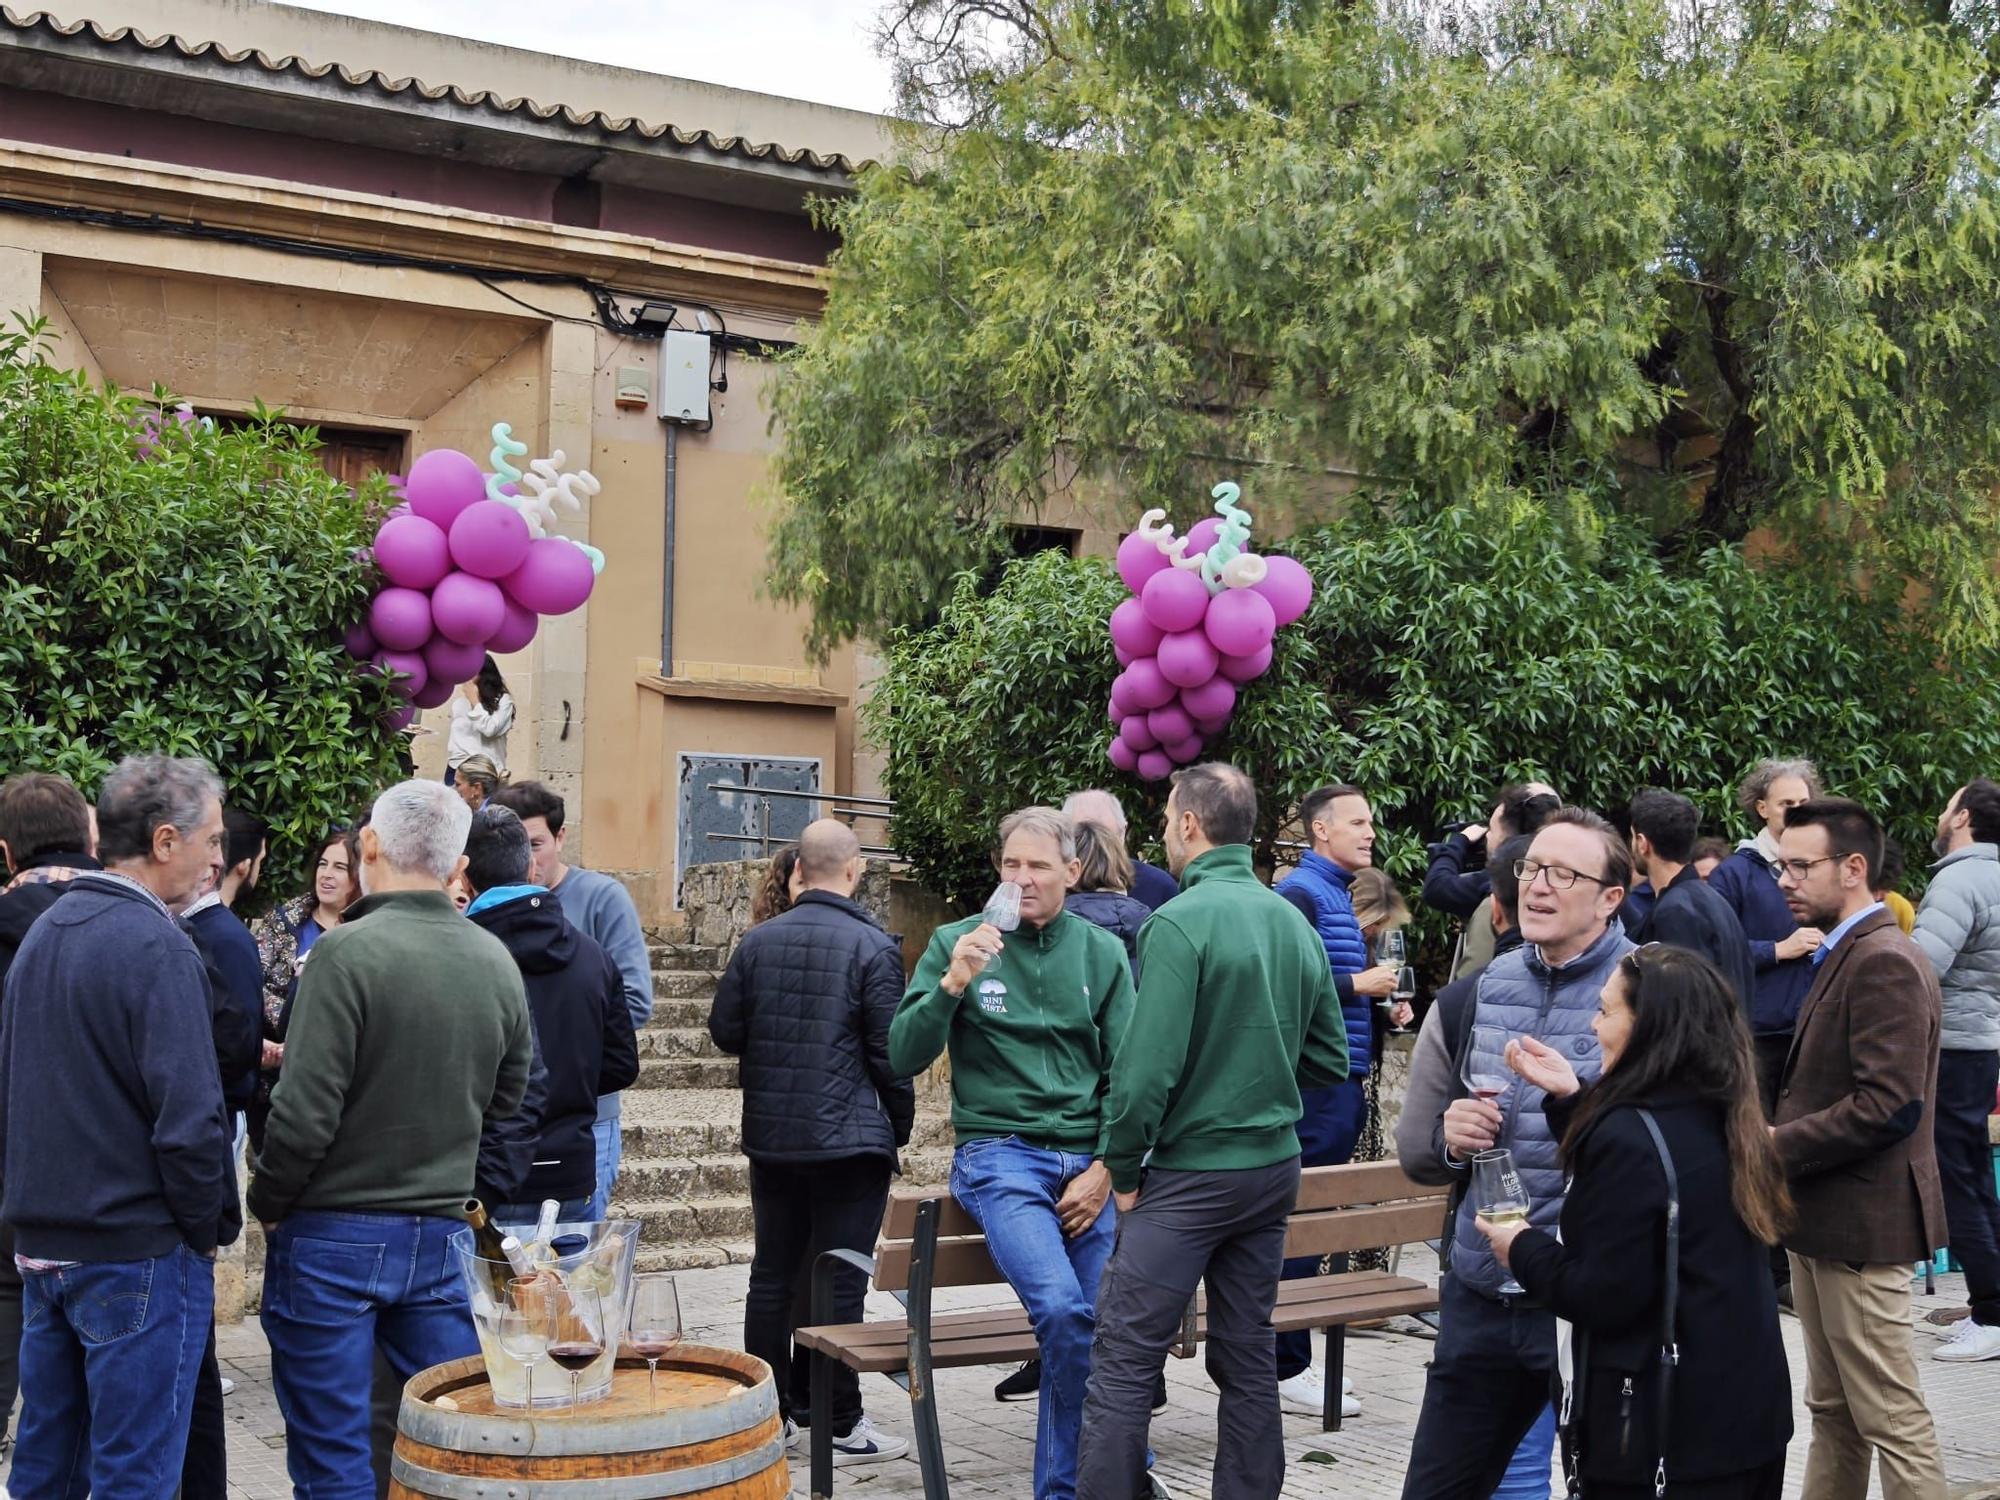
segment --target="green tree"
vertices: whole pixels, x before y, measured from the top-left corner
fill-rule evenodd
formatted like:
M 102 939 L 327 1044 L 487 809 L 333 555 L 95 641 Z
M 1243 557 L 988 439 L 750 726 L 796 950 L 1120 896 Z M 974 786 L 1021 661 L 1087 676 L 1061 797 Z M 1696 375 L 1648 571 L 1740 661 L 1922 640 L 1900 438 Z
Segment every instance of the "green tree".
M 384 495 L 378 479 L 357 495 L 316 460 L 317 435 L 264 414 L 234 430 L 174 421 L 163 392 L 147 403 L 101 389 L 48 361 L 41 325 L 18 320 L 22 331 L 0 334 L 0 774 L 32 769 L 62 773 L 89 794 L 122 755 L 153 751 L 206 758 L 226 778 L 232 803 L 268 819 L 274 830 L 269 887 L 289 891 L 301 878 L 310 843 L 330 826 L 351 822 L 372 792 L 398 776 L 401 737 L 381 725 L 390 697 L 382 680 L 358 673 L 342 647 L 342 630 L 361 613 L 373 585 L 363 546 Z
M 1449 505 L 1405 496 L 1396 521 L 1365 507 L 1288 544 L 1319 582 L 1312 610 L 1279 634 L 1272 670 L 1248 688 L 1213 754 L 1248 770 L 1260 791 L 1259 857 L 1268 864 L 1302 793 L 1331 780 L 1352 781 L 1369 791 L 1384 831 L 1376 858 L 1413 894 L 1424 869 L 1423 843 L 1445 822 L 1485 817 L 1496 781 L 1538 776 L 1575 801 L 1620 813 L 1637 789 L 1662 785 L 1695 799 L 1711 832 L 1748 836 L 1732 792 L 1751 762 L 1767 754 L 1811 755 L 1834 790 L 1875 807 L 1920 867 L 1935 816 L 1958 785 L 2000 763 L 2000 651 L 1969 647 L 1954 672 L 1939 672 L 1931 642 L 1894 601 L 1872 596 L 1834 575 L 1752 568 L 1736 546 L 1712 545 L 1669 571 L 1641 527 L 1614 520 L 1587 558 L 1566 544 L 1561 519 L 1535 506 L 1498 521 Z M 1046 554 L 1010 565 L 990 595 L 963 574 L 935 627 L 896 633 L 866 727 L 888 751 L 888 790 L 898 803 L 892 839 L 926 885 L 973 904 L 990 888 L 992 832 L 1007 809 L 1098 784 L 1118 789 L 1140 839 L 1156 836 L 1166 788 L 1122 776 L 1108 764 L 1106 702 L 1116 669 L 1102 623 L 1125 590 L 1104 561 Z
M 1994 7 L 1913 0 L 1507 0 L 1471 6 L 1262 0 L 907 0 L 891 15 L 909 105 L 930 127 L 908 142 L 910 169 L 876 170 L 826 216 L 841 234 L 825 311 L 775 388 L 780 499 L 769 586 L 812 609 L 815 647 L 924 619 L 948 597 L 950 576 L 996 553 L 1000 526 L 1064 490 L 1182 506 L 1226 470 L 1272 523 L 1328 515 L 1331 469 L 1462 506 L 1502 523 L 1524 503 L 1547 507 L 1584 543 L 1605 517 L 1636 518 L 1675 570 L 1696 564 L 1707 544 L 1770 533 L 1801 566 L 1836 569 L 1924 608 L 1940 638 L 1992 640 L 2000 631 L 1991 558 L 2000 539 L 2000 245 L 1992 100 L 2000 53 Z

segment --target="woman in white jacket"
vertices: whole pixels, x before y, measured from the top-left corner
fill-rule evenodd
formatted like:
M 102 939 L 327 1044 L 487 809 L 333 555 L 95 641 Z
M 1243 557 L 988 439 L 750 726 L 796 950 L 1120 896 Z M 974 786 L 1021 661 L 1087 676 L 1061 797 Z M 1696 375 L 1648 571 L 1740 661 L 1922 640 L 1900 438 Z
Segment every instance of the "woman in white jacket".
M 489 653 L 475 681 L 464 683 L 451 701 L 451 717 L 447 753 L 447 784 L 455 783 L 457 769 L 472 756 L 486 756 L 504 779 L 507 772 L 506 740 L 515 717 L 515 708 L 497 664 Z

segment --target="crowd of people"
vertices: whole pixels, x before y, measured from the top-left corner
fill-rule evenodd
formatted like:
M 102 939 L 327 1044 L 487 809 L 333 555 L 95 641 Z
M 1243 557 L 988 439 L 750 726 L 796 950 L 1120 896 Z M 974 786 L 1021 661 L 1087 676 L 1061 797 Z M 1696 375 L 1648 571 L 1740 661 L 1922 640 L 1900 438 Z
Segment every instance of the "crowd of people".
M 2000 785 L 1970 781 L 1939 815 L 1932 880 L 1906 925 L 1889 903 L 1882 827 L 1865 806 L 1825 795 L 1809 762 L 1764 761 L 1740 790 L 1759 831 L 1732 850 L 1705 848 L 1688 798 L 1645 789 L 1614 823 L 1537 783 L 1501 788 L 1488 818 L 1432 845 L 1423 897 L 1462 921 L 1461 950 L 1421 1018 L 1393 1150 L 1411 1179 L 1449 1188 L 1436 1347 L 1403 1491 L 1414 1500 L 1548 1494 L 1555 1431 L 1584 1494 L 1763 1500 L 1780 1494 L 1794 1411 L 1778 1310 L 1796 1313 L 1807 1350 L 1808 1494 L 1860 1500 L 1878 1464 L 1886 1496 L 1941 1500 L 1945 1475 L 1912 1344 L 1911 1266 L 1948 1242 L 1966 1272 L 1970 1306 L 1933 1350 L 1942 1361 L 2000 1357 L 2000 1220 L 1985 1137 L 2000 1061 Z M 635 1080 L 651 972 L 637 913 L 617 880 L 566 863 L 564 800 L 539 782 L 480 784 L 468 753 L 451 784 L 402 782 L 314 847 L 309 888 L 245 926 L 235 912 L 262 879 L 268 835 L 200 761 L 135 756 L 106 777 L 94 808 L 62 777 L 22 773 L 0 782 L 0 1260 L 0 1399 L 24 1394 L 10 1489 L 18 1497 L 225 1495 L 213 1259 L 241 1230 L 237 1167 L 248 1138 L 248 1209 L 268 1239 L 263 1316 L 294 1486 L 317 1497 L 376 1495 L 399 1381 L 479 1347 L 449 1243 L 472 1196 L 509 1224 L 553 1198 L 565 1219 L 601 1219 L 618 1169 L 619 1091 Z M 1100 789 L 1001 818 L 994 849 L 1009 901 L 935 931 L 906 979 L 899 943 L 856 898 L 864 860 L 849 827 L 823 820 L 775 860 L 709 1015 L 714 1042 L 739 1058 L 755 1234 L 743 1342 L 773 1368 L 789 1441 L 826 1422 L 840 1464 L 898 1458 L 907 1444 L 869 1420 L 853 1372 L 837 1371 L 823 1412 L 794 1339 L 820 1252 L 870 1249 L 916 1112 L 914 1078 L 948 1055 L 955 1146 L 949 1184 L 1028 1314 L 1040 1355 L 994 1394 L 1037 1401 L 1036 1500 L 1165 1495 L 1147 1441 L 1187 1302 L 1207 1287 L 1206 1365 L 1220 1392 L 1215 1460 L 1232 1496 L 1275 1497 L 1284 1479 L 1283 1413 L 1321 1414 L 1328 1396 L 1307 1335 L 1272 1332 L 1279 1281 L 1326 1269 L 1283 1253 L 1303 1170 L 1353 1159 L 1385 1036 L 1413 1022 L 1399 932 L 1410 909 L 1375 861 L 1375 813 L 1363 788 L 1330 783 L 1298 806 L 1304 852 L 1273 888 L 1252 862 L 1258 793 L 1241 770 L 1210 762 L 1175 776 L 1161 831 L 1168 869 L 1133 858 L 1123 809 Z M 1470 1187 L 1504 1153 L 1517 1201 L 1500 1214 Z M 836 1321 L 860 1321 L 866 1286 L 858 1272 L 837 1280 Z

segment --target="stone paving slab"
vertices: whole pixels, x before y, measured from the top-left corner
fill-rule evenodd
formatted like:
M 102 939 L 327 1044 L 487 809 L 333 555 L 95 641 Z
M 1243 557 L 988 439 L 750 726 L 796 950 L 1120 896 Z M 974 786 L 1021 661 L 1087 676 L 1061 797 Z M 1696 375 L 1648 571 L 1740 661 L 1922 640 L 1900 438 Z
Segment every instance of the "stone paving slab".
M 1399 1496 L 1432 1344 L 1413 1324 L 1399 1320 L 1392 1331 L 1352 1333 L 1346 1361 L 1365 1409 L 1337 1434 L 1322 1433 L 1315 1418 L 1286 1417 L 1287 1499 Z M 990 1389 L 1002 1370 L 975 1368 L 941 1372 L 937 1381 L 953 1496 L 1029 1498 L 1036 1405 L 993 1402 Z M 1929 1359 L 1932 1337 L 1918 1332 L 1919 1370 L 1943 1439 L 1953 1500 L 2000 1500 L 2000 1361 L 1954 1366 Z M 228 1401 L 230 1500 L 277 1500 L 288 1493 L 282 1424 L 271 1388 L 269 1352 L 253 1318 L 219 1333 L 219 1356 L 238 1387 Z M 1169 1408 L 1151 1426 L 1158 1467 L 1176 1496 L 1230 1500 L 1228 1488 L 1211 1484 L 1215 1391 L 1198 1358 L 1168 1361 Z M 691 1340 L 739 1348 L 747 1268 L 735 1265 L 680 1273 L 681 1298 Z M 920 1500 L 923 1486 L 914 1457 L 887 1464 L 840 1470 L 835 1492 L 862 1500 Z M 1788 1472 L 1787 1497 L 1800 1497 L 1808 1426 L 1802 1398 L 1803 1351 L 1797 1322 L 1782 1320 L 1792 1367 L 1799 1429 Z M 879 1426 L 907 1438 L 911 1430 L 906 1396 L 884 1377 L 863 1381 L 868 1410 Z M 1962 1277 L 1940 1277 L 1936 1297 L 1918 1297 L 1919 1312 L 1963 1302 Z M 990 1293 L 961 1290 L 940 1295 L 940 1306 L 954 1310 L 999 1304 Z M 1408 1254 L 1404 1273 L 1427 1278 L 1436 1269 L 1428 1254 Z M 895 1316 L 895 1300 L 877 1293 L 870 1298 L 870 1316 Z M 793 1467 L 795 1492 L 804 1495 L 807 1477 L 803 1461 Z

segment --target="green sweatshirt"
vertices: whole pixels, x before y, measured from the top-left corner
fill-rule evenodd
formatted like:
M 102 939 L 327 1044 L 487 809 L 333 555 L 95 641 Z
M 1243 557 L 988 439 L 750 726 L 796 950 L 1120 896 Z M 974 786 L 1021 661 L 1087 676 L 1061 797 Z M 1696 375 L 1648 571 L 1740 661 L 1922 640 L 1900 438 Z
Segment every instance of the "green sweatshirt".
M 1182 894 L 1161 907 L 1140 930 L 1137 1017 L 1113 1060 L 1104 1157 L 1118 1192 L 1138 1189 L 1142 1158 L 1151 1149 L 1151 1165 L 1174 1170 L 1232 1170 L 1271 1165 L 1299 1153 L 1300 1088 L 1325 1087 L 1348 1077 L 1348 1053 L 1342 1012 L 1323 946 L 1304 916 L 1255 877 L 1248 845 L 1227 845 L 1210 850 L 1187 865 Z
M 458 1217 L 473 1189 L 478 1145 L 485 1122 L 514 1115 L 524 1097 L 532 1056 L 532 1034 L 520 970 L 500 941 L 459 915 L 443 892 L 393 892 L 370 895 L 349 908 L 342 923 L 316 941 L 300 974 L 284 1059 L 247 1204 L 257 1219 L 272 1223 L 298 1211 L 354 1211 Z
M 1102 1155 L 1105 1097 L 1112 1054 L 1133 1010 L 1130 961 L 1120 940 L 1066 911 L 1040 930 L 1026 926 L 1004 935 L 1002 952 L 956 997 L 940 985 L 959 938 L 979 925 L 976 917 L 938 928 L 917 966 L 890 1029 L 890 1066 L 900 1076 L 914 1075 L 949 1047 L 952 1072 L 954 1133 L 958 1142 L 1012 1134 L 1038 1146 Z

